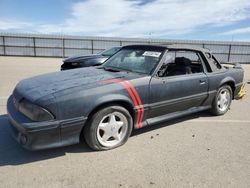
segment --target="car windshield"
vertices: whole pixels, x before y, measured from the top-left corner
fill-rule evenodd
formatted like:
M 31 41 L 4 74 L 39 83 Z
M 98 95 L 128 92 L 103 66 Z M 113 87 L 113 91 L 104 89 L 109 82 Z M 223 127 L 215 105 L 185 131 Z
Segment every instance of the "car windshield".
M 121 50 L 109 59 L 108 59 L 104 65 L 105 68 L 109 68 L 134 72 L 145 74 L 149 74 L 153 71 L 161 57 L 162 51 L 149 50 L 141 49 L 126 49 L 126 48 Z
M 105 50 L 102 52 L 101 51 L 101 55 L 106 56 L 111 56 L 121 49 L 121 47 L 113 47 L 113 48 Z

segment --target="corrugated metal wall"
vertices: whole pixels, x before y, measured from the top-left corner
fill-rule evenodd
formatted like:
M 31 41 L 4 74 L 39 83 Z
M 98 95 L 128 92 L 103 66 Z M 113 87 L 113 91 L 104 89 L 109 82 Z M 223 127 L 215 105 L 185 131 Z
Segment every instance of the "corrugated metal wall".
M 79 54 L 94 54 L 99 52 L 105 49 L 115 46 L 121 46 L 133 44 L 154 44 L 158 45 L 175 44 L 183 44 L 197 46 L 207 48 L 211 50 L 217 58 L 219 60 L 222 62 L 231 62 L 250 63 L 250 42 L 228 42 L 206 41 L 177 40 L 144 39 L 130 38 L 122 38 L 100 37 L 89 37 L 69 36 L 47 35 L 25 34 L 12 34 L 0 33 L 0 55 L 13 56 L 57 57 L 66 57 Z

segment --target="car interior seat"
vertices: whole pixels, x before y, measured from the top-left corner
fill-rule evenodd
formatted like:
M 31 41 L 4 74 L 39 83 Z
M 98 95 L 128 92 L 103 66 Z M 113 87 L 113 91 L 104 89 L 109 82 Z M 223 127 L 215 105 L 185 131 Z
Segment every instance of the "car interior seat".
M 170 68 L 172 69 L 168 71 L 167 76 L 182 75 L 186 74 L 190 74 L 192 73 L 191 68 L 191 60 L 187 58 L 183 57 L 176 57 L 175 60 L 174 66 Z

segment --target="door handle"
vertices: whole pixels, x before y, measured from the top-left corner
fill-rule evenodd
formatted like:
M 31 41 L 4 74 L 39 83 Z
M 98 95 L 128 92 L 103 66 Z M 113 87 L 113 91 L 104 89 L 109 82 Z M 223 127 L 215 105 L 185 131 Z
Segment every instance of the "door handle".
M 166 80 L 164 79 L 162 79 L 162 83 L 165 84 L 166 82 Z
M 206 84 L 206 80 L 205 79 L 201 79 L 199 80 L 201 85 L 202 85 Z

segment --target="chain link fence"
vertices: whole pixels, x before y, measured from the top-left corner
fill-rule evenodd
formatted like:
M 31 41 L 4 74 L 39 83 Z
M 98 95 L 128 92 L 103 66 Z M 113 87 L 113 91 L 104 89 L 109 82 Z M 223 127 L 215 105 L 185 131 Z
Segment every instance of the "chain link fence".
M 205 48 L 210 49 L 220 62 L 229 62 L 250 63 L 250 42 L 229 42 L 207 41 L 178 40 L 147 39 L 129 38 L 122 38 L 100 37 L 87 37 L 73 36 L 61 35 L 63 36 L 55 35 L 48 35 L 26 34 L 18 34 L 0 33 L 0 55 L 5 56 L 22 56 L 45 57 L 66 57 L 74 55 L 80 55 L 95 54 L 108 48 L 116 46 L 121 46 L 135 44 L 148 44 L 159 45 L 178 44 L 182 44 L 201 47 Z

